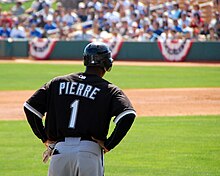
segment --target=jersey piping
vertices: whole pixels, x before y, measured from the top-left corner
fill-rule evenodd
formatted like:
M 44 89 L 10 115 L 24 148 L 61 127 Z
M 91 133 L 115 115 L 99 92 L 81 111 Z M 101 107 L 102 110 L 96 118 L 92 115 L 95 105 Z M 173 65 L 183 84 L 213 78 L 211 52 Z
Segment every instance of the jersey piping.
M 114 123 L 117 124 L 119 120 L 123 118 L 125 115 L 130 114 L 134 114 L 136 117 L 136 112 L 133 110 L 128 110 L 124 111 L 121 113 L 116 117 L 115 116 Z
M 25 107 L 30 111 L 36 115 L 41 119 L 42 119 L 43 115 L 38 111 L 26 102 L 24 103 L 24 107 Z

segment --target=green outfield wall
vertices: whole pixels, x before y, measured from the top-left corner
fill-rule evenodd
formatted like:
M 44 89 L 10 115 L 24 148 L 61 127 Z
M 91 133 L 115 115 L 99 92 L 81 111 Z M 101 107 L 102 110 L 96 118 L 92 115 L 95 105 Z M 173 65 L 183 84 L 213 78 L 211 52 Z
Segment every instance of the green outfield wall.
M 118 54 L 116 60 L 134 60 L 155 61 L 164 61 L 163 57 L 159 49 L 157 42 L 124 42 L 121 49 Z M 185 61 L 213 61 L 220 62 L 220 42 L 194 42 L 187 56 Z M 58 41 L 48 59 L 55 60 L 74 60 L 81 59 L 82 57 L 83 50 L 88 41 Z M 0 59 L 9 58 L 18 58 L 29 57 L 29 46 L 28 41 L 20 40 L 16 41 L 0 40 Z

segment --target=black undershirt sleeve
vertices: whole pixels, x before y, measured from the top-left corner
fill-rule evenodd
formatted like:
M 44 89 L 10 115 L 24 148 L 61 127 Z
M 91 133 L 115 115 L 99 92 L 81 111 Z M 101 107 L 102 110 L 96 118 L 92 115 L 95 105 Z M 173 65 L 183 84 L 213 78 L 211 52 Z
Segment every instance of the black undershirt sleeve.
M 36 115 L 30 111 L 25 107 L 24 106 L 24 111 L 26 115 L 28 122 L 32 129 L 32 130 L 37 137 L 42 140 L 43 143 L 46 142 L 47 138 L 47 136 L 44 130 L 44 125 L 43 127 L 42 119 L 41 119 Z
M 120 143 L 120 142 L 124 137 L 125 136 L 132 125 L 134 121 L 135 117 L 135 114 L 128 114 L 126 115 L 121 119 L 117 122 L 116 126 L 113 131 L 109 138 L 105 141 L 104 145 L 106 148 L 106 149 L 110 150 L 114 148 L 114 147 Z

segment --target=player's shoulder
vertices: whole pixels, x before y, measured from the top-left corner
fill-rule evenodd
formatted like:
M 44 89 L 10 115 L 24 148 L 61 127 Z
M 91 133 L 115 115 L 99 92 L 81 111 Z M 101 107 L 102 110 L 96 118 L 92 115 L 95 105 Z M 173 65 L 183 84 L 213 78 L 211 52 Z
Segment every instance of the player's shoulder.
M 67 81 L 69 81 L 71 79 L 76 79 L 80 77 L 78 76 L 82 73 L 69 73 L 71 74 L 62 75 L 55 77 L 50 81 L 54 82 Z
M 124 92 L 120 89 L 122 88 L 120 88 L 116 85 L 112 83 L 109 83 L 108 86 L 108 88 L 110 91 L 111 92 L 114 94 Z

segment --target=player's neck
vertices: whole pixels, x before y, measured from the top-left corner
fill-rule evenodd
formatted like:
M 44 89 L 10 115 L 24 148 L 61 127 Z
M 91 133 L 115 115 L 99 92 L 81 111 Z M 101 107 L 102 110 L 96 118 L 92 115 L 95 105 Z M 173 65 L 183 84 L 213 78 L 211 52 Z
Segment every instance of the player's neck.
M 87 74 L 91 74 L 96 75 L 100 77 L 103 77 L 105 73 L 104 69 L 103 69 L 99 67 L 86 67 L 85 73 Z

